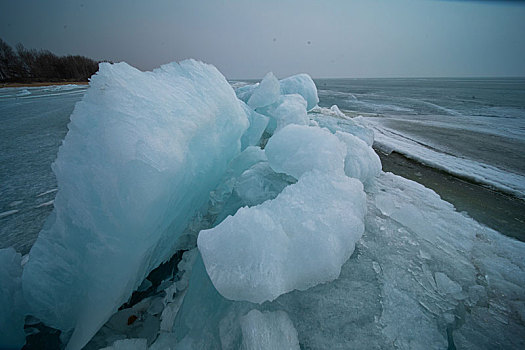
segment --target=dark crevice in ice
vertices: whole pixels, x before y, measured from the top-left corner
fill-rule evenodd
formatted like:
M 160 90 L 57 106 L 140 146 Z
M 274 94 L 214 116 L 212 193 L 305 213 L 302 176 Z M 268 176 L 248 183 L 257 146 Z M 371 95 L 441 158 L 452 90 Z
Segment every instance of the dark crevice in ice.
M 171 259 L 152 270 L 146 279 L 151 282 L 151 286 L 143 291 L 134 291 L 132 295 L 128 301 L 119 308 L 119 311 L 128 308 L 132 307 L 144 299 L 157 293 L 157 289 L 163 281 L 172 277 L 177 273 L 177 266 L 181 260 L 183 253 L 187 250 L 179 250 L 173 255 Z

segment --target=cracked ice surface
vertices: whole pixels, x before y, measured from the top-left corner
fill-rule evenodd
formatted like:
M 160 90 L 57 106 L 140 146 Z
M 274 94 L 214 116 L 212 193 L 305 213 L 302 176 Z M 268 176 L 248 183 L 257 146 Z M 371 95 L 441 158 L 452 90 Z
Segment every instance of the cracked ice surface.
M 281 310 L 287 313 L 298 333 L 298 338 L 302 348 L 323 349 L 444 349 L 454 344 L 458 349 L 524 348 L 525 340 L 524 323 L 525 245 L 498 233 L 455 211 L 452 205 L 441 200 L 437 194 L 416 183 L 388 173 L 382 173 L 368 190 L 367 202 L 366 229 L 362 239 L 356 245 L 355 252 L 343 266 L 339 278 L 330 283 L 320 284 L 305 291 L 293 291 L 260 306 L 260 310 Z M 181 326 L 173 328 L 178 338 L 194 339 L 195 345 L 204 343 L 213 348 L 215 343 L 219 349 L 226 335 L 235 337 L 235 319 L 241 317 L 252 308 L 249 303 L 231 302 L 216 293 L 202 266 L 190 283 L 190 299 L 184 302 L 177 324 L 192 325 L 189 330 Z M 198 318 L 190 312 L 190 304 L 198 303 L 204 305 L 209 302 L 211 306 Z M 212 336 L 213 330 L 221 327 L 223 338 Z M 201 286 L 196 291 L 192 284 Z

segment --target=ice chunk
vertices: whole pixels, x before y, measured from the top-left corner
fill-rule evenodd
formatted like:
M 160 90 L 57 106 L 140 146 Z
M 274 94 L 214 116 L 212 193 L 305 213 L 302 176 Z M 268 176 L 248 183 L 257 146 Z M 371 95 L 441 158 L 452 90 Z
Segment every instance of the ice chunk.
M 293 178 L 284 174 L 277 173 L 270 167 L 268 161 L 255 164 L 249 169 L 242 173 L 242 175 L 238 178 L 234 187 L 235 194 L 242 200 L 243 205 L 253 206 L 262 203 L 267 200 L 275 198 L 284 188 L 290 184 L 296 182 Z
M 282 311 L 268 312 L 261 312 L 254 309 L 241 318 L 241 325 L 243 342 L 242 343 L 243 349 L 250 350 L 281 349 L 300 349 L 299 342 L 297 336 L 297 332 L 292 322 L 286 313 Z
M 270 105 L 274 103 L 279 99 L 280 93 L 280 87 L 279 82 L 272 72 L 266 73 L 266 75 L 258 86 L 254 89 L 252 94 L 248 100 L 247 104 L 253 109 Z
M 306 102 L 302 96 L 297 94 L 293 94 L 289 95 L 285 95 L 281 96 L 279 103 L 271 106 L 265 113 L 272 118 L 268 127 L 267 131 L 272 134 L 278 131 L 287 125 L 292 124 L 305 125 L 309 125 L 309 118 L 307 117 Z
M 260 83 L 256 83 L 256 84 L 242 86 L 235 89 L 235 92 L 238 98 L 244 102 L 247 103 L 249 99 L 253 93 L 255 89 L 259 84 Z
M 365 142 L 368 146 L 372 146 L 374 142 L 374 133 L 372 129 L 362 125 L 363 122 L 360 116 L 352 118 L 347 117 L 343 118 L 344 117 L 333 118 L 333 116 L 337 116 L 339 109 L 334 112 L 334 105 L 331 109 L 319 107 L 313 109 L 310 114 L 319 125 L 320 126 L 328 129 L 332 132 L 341 131 L 346 132 L 358 137 Z
M 0 345 L 0 349 L 21 348 L 25 343 L 24 323 L 25 313 L 25 305 L 22 293 L 21 277 L 22 273 L 21 259 L 21 255 L 15 251 L 11 246 L 10 248 L 0 249 Z
M 356 136 L 343 132 L 337 131 L 335 135 L 343 142 L 346 144 L 347 150 L 347 154 L 345 158 L 345 167 L 344 167 L 346 175 L 358 179 L 365 184 L 367 183 L 380 173 L 382 168 L 380 158 L 370 146 Z
M 280 86 L 281 94 L 285 95 L 288 94 L 298 94 L 302 96 L 307 102 L 307 110 L 311 110 L 313 108 L 318 104 L 319 100 L 315 84 L 311 78 L 308 74 L 299 74 L 280 80 Z
M 313 127 L 296 125 L 289 125 L 271 137 L 266 146 L 265 151 L 271 167 L 277 172 L 285 173 L 299 179 L 302 174 L 314 169 L 325 172 L 342 173 L 344 168 L 344 161 L 346 154 L 346 146 L 335 136 L 328 131 L 317 127 Z
M 248 125 L 246 114 L 228 82 L 213 66 L 191 60 L 166 65 L 151 72 L 142 72 L 124 63 L 101 65 L 82 101 L 77 104 L 71 118 L 69 130 L 53 166 L 59 189 L 55 201 L 55 208 L 33 247 L 23 275 L 24 291 L 32 313 L 48 325 L 62 330 L 66 336 L 74 329 L 68 345 L 69 349 L 80 349 L 141 283 L 150 271 L 171 256 L 187 223 L 208 200 L 210 191 L 216 187 L 228 168 L 228 164 L 240 151 L 240 140 Z
M 228 299 L 249 301 L 259 303 L 274 299 L 282 294 L 295 289 L 304 290 L 317 284 L 333 280 L 339 275 L 341 266 L 353 252 L 355 243 L 361 236 L 364 230 L 363 219 L 365 212 L 365 197 L 361 183 L 344 175 L 329 174 L 313 171 L 302 176 L 297 183 L 289 186 L 275 199 L 251 208 L 242 208 L 232 217 L 228 217 L 219 225 L 212 229 L 201 231 L 198 238 L 198 246 L 201 253 L 208 273 L 214 285 L 220 293 Z
M 245 103 L 241 103 L 246 114 L 247 114 L 250 125 L 249 127 L 243 135 L 241 139 L 241 149 L 243 150 L 250 146 L 254 146 L 258 144 L 268 124 L 269 117 L 263 115 L 256 112 L 249 107 Z

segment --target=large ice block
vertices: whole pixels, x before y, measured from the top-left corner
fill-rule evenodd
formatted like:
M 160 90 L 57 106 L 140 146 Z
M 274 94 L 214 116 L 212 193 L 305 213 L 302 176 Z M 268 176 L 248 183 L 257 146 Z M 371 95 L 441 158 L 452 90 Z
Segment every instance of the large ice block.
M 198 238 L 198 246 L 208 273 L 216 289 L 225 297 L 232 300 L 244 300 L 256 303 L 272 300 L 282 294 L 295 289 L 304 290 L 321 283 L 333 280 L 338 277 L 342 265 L 352 254 L 355 243 L 363 233 L 364 227 L 363 220 L 365 213 L 365 196 L 361 182 L 341 174 L 325 173 L 318 171 L 312 171 L 303 175 L 296 184 L 288 186 L 274 199 L 257 206 L 240 208 L 235 215 L 228 217 L 220 224 L 212 229 L 201 231 Z
M 270 105 L 274 103 L 279 99 L 280 93 L 280 87 L 279 82 L 272 72 L 269 72 L 263 79 L 258 86 L 255 87 L 252 94 L 246 103 L 253 109 Z
M 327 130 L 316 127 L 312 127 L 299 125 L 288 125 L 271 137 L 266 146 L 265 151 L 269 161 L 270 166 L 277 172 L 285 173 L 299 179 L 302 174 L 314 169 L 325 172 L 343 173 L 344 165 L 344 160 L 347 152 L 345 144 Z
M 319 100 L 316 86 L 311 77 L 307 74 L 303 74 L 296 75 L 280 80 L 280 86 L 281 94 L 298 94 L 302 96 L 307 102 L 307 110 L 311 110 L 313 108 L 318 104 Z
M 345 171 L 346 175 L 358 179 L 365 184 L 369 183 L 372 179 L 380 173 L 382 168 L 381 162 L 379 157 L 372 148 L 359 138 L 351 134 L 345 132 L 337 131 L 335 135 L 343 142 L 346 144 L 347 150 L 347 154 L 345 158 Z
M 141 283 L 149 272 L 172 255 L 178 244 L 177 239 L 189 221 L 208 200 L 209 192 L 215 188 L 227 170 L 229 162 L 240 152 L 240 140 L 248 125 L 247 116 L 229 83 L 213 66 L 191 60 L 166 65 L 151 72 L 142 72 L 124 63 L 100 65 L 100 70 L 92 79 L 83 100 L 77 104 L 72 115 L 68 133 L 53 165 L 59 188 L 54 204 L 55 208 L 33 247 L 23 274 L 24 293 L 31 308 L 30 312 L 48 325 L 62 330 L 66 336 L 72 332 L 68 349 L 80 349 Z

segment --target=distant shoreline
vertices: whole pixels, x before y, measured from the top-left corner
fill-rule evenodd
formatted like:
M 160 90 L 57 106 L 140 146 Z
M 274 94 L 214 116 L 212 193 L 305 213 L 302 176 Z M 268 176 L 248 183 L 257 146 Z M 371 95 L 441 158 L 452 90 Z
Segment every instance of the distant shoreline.
M 66 82 L 45 82 L 23 83 L 2 83 L 0 84 L 0 88 L 26 87 L 39 87 L 46 86 L 63 85 L 67 85 L 71 84 L 78 85 L 87 85 L 90 83 L 86 81 L 68 81 Z

